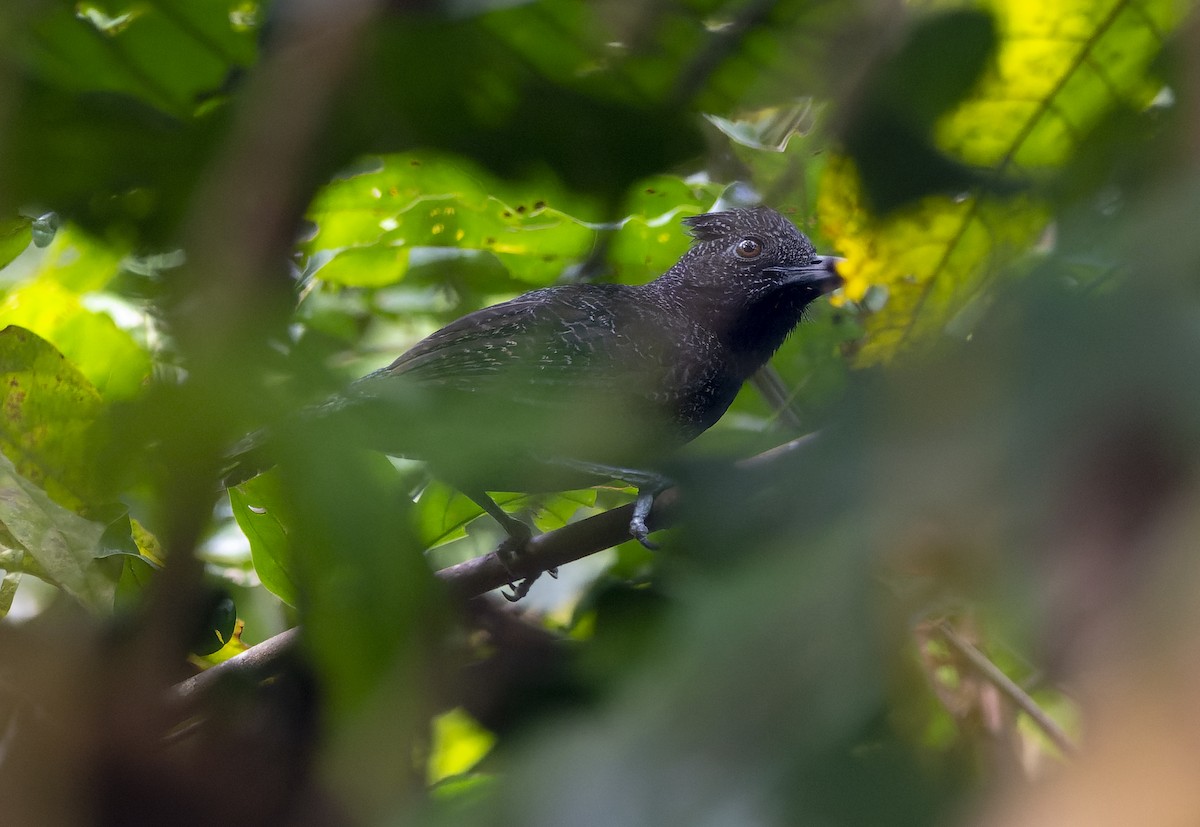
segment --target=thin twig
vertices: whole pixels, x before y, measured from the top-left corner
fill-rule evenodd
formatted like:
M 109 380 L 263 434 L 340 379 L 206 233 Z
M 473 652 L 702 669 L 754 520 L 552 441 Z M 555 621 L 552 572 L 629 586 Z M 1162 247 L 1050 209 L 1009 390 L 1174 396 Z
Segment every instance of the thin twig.
M 945 621 L 936 626 L 941 637 L 960 655 L 964 658 L 978 674 L 990 683 L 1031 719 L 1065 756 L 1072 757 L 1078 754 L 1078 747 L 1066 732 L 1020 687 L 978 649 L 960 635 Z

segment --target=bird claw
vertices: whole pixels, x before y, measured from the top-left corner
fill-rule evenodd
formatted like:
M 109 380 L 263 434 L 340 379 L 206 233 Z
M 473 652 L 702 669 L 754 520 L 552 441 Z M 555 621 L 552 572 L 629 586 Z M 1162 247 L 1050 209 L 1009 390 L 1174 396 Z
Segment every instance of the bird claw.
M 647 538 L 650 532 L 647 526 L 644 518 L 636 513 L 630 522 L 629 529 L 630 534 L 634 538 L 644 547 L 653 551 L 658 550 L 662 547 L 658 543 Z
M 501 591 L 502 598 L 511 603 L 515 603 L 527 596 L 533 584 L 540 575 L 536 573 L 525 578 L 518 583 L 514 583 L 511 579 L 508 584 L 510 592 Z
M 512 570 L 519 561 L 532 535 L 532 530 L 520 523 L 515 523 L 525 530 L 508 535 L 495 549 L 494 554 L 507 574 L 509 591 L 500 593 L 509 602 L 518 602 L 528 594 L 533 584 L 541 574 L 537 573 L 521 578 Z M 554 569 L 551 576 L 556 576 L 558 572 Z

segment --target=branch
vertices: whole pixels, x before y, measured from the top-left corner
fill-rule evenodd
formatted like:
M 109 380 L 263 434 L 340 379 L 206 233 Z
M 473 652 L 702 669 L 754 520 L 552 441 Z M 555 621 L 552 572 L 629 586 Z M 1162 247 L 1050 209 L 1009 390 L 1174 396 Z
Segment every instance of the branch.
M 961 655 L 980 676 L 990 683 L 1031 719 L 1065 756 L 1072 757 L 1078 753 L 1078 748 L 1067 733 L 1018 685 L 993 663 L 978 649 L 956 632 L 948 623 L 942 622 L 935 628 L 948 645 Z
M 476 597 L 508 584 L 514 579 L 534 577 L 552 569 L 617 545 L 630 539 L 629 524 L 634 505 L 630 503 L 532 538 L 518 560 L 506 567 L 494 552 L 440 570 L 435 574 L 455 596 L 464 600 Z M 191 699 L 227 674 L 267 668 L 296 644 L 300 628 L 293 628 L 266 640 L 229 659 L 177 684 L 173 690 L 178 700 Z M 652 531 L 669 528 L 676 521 L 679 496 L 678 488 L 669 488 L 658 495 L 646 522 Z M 816 438 L 816 434 L 808 434 L 736 463 L 738 467 L 751 469 L 764 467 L 809 444 Z
M 440 570 L 435 574 L 458 598 L 466 600 L 507 585 L 514 579 L 529 578 L 619 544 L 629 539 L 629 522 L 634 508 L 631 503 L 532 538 L 516 562 L 507 567 L 494 552 Z M 295 645 L 299 637 L 299 626 L 276 635 L 223 662 L 177 684 L 174 691 L 180 700 L 188 699 L 205 690 L 227 673 L 254 671 L 270 665 Z M 658 495 L 647 522 L 652 531 L 670 527 L 678 497 L 676 488 L 671 488 Z

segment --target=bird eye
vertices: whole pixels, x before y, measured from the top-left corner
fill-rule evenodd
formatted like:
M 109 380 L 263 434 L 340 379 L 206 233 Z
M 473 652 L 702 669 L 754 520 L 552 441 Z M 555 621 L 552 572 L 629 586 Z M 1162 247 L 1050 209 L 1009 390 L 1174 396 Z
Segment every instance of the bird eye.
M 752 259 L 757 257 L 763 252 L 763 246 L 761 242 L 754 238 L 747 237 L 739 241 L 735 247 L 735 251 L 738 256 L 745 259 Z

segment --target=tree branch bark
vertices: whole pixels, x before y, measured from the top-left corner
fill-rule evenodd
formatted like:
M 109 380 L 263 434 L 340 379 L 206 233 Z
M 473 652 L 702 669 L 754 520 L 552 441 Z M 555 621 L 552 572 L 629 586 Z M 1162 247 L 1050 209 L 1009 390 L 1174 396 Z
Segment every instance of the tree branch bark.
M 494 552 L 439 570 L 436 574 L 459 599 L 468 600 L 509 584 L 514 579 L 535 577 L 552 569 L 617 545 L 630 539 L 629 524 L 634 505 L 630 503 L 532 538 L 518 560 L 506 566 Z M 252 647 L 228 660 L 177 684 L 173 690 L 177 700 L 184 701 L 196 697 L 226 674 L 260 670 L 268 667 L 297 643 L 299 627 L 287 630 Z M 649 528 L 653 531 L 669 528 L 676 521 L 679 496 L 678 488 L 670 488 L 658 495 L 647 521 Z M 811 443 L 817 434 L 808 434 L 736 463 L 737 467 L 754 468 L 766 466 Z

